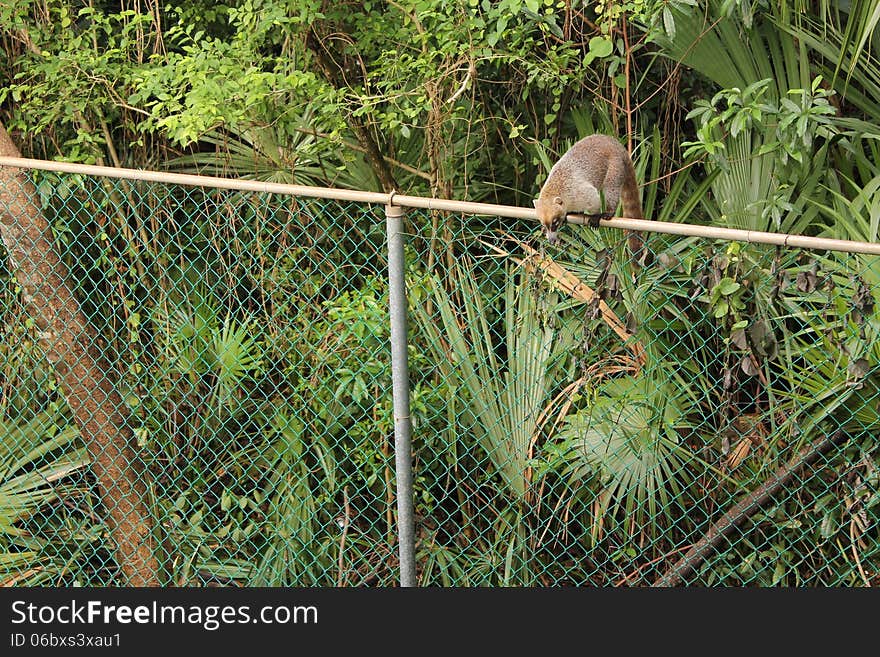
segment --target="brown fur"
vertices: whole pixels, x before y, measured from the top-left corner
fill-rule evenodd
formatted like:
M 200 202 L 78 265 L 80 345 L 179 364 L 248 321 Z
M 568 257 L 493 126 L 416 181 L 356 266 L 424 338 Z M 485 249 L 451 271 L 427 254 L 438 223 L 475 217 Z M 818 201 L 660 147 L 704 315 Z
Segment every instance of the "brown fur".
M 615 138 L 606 135 L 596 134 L 585 137 L 573 145 L 552 167 L 535 203 L 538 218 L 549 241 L 556 242 L 556 234 L 570 212 L 581 212 L 594 218 L 590 225 L 597 226 L 599 218 L 613 216 L 618 204 L 622 205 L 622 217 L 644 219 L 642 211 L 634 167 L 627 151 Z M 627 231 L 629 245 L 635 263 L 641 262 L 644 242 L 640 234 L 633 231 Z

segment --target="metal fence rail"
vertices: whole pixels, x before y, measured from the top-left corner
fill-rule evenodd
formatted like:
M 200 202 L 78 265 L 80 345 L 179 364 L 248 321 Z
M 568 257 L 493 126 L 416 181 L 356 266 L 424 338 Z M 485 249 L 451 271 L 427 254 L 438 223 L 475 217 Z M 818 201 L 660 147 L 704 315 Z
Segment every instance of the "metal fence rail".
M 11 189 L 0 195 L 5 250 L 0 279 L 0 579 L 6 585 L 121 585 L 155 581 L 161 585 L 367 586 L 412 585 L 751 585 L 865 586 L 880 582 L 878 464 L 880 325 L 880 245 L 612 218 L 596 230 L 571 225 L 560 248 L 541 246 L 530 209 L 0 158 L 0 166 L 20 166 L 28 210 Z M 35 251 L 33 235 L 20 229 L 31 210 L 45 220 L 56 264 L 21 274 L 23 257 Z M 97 401 L 76 396 L 71 353 L 89 354 L 103 375 L 90 386 Z M 648 231 L 652 265 L 633 272 L 620 228 Z M 85 322 L 64 341 L 75 321 L 56 328 L 51 320 L 70 309 L 62 287 Z M 101 414 L 106 400 L 114 400 L 116 415 Z M 119 429 L 102 443 L 100 426 Z

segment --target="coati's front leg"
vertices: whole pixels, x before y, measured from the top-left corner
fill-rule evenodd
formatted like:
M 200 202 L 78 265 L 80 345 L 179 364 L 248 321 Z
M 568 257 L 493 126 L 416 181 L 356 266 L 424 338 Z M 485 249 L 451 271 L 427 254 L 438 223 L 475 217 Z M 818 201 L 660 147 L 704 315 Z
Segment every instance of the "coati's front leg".
M 592 228 L 598 228 L 600 220 L 605 219 L 609 219 L 613 217 L 615 213 L 609 212 L 604 212 L 596 214 L 587 214 L 588 222 L 588 226 Z
M 598 189 L 599 203 L 598 208 L 600 212 L 593 214 L 587 214 L 588 218 L 588 225 L 592 228 L 598 228 L 601 219 L 608 219 L 614 216 L 612 212 L 608 212 L 610 204 L 606 204 L 606 199 L 605 190 L 601 188 Z M 615 196 L 614 200 L 616 208 L 617 200 Z

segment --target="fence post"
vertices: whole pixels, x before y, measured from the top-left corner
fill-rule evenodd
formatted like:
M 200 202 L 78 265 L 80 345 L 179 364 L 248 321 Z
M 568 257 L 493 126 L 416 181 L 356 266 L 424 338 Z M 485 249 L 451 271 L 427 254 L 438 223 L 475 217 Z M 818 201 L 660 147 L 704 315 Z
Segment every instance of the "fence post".
M 388 253 L 389 301 L 394 426 L 395 442 L 395 467 L 398 526 L 400 587 L 416 587 L 411 449 L 411 429 L 409 383 L 407 355 L 407 302 L 405 284 L 405 266 L 403 224 L 404 208 L 388 204 L 385 206 Z

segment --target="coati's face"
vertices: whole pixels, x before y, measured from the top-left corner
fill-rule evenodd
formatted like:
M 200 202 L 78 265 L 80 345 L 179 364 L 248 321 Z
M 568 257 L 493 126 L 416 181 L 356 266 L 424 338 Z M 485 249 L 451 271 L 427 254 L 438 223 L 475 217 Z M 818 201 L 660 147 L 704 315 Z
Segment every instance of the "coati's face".
M 557 196 L 552 198 L 539 198 L 534 200 L 534 205 L 536 209 L 538 218 L 547 239 L 551 244 L 555 244 L 558 240 L 557 234 L 559 229 L 565 221 L 566 215 L 566 208 L 561 197 Z

